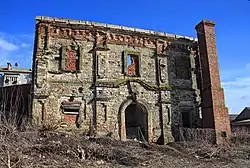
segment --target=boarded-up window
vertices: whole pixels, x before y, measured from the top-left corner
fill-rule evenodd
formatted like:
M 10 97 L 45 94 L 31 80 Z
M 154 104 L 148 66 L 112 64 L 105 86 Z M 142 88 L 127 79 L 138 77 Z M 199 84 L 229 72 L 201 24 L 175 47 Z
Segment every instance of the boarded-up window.
M 80 111 L 81 102 L 75 101 L 73 99 L 69 101 L 62 102 L 62 110 L 64 111 L 62 111 L 64 115 L 64 122 L 72 123 L 76 123 L 77 121 L 77 119 L 79 115 Z
M 187 80 L 191 78 L 191 70 L 190 59 L 187 57 L 177 57 L 175 58 L 176 74 L 176 78 L 179 79 L 185 79 Z
M 81 49 L 79 46 L 78 49 L 74 49 L 76 48 L 71 46 L 68 47 L 64 46 L 62 47 L 61 56 L 61 69 L 64 71 L 74 72 L 78 70 L 80 70 L 81 66 L 80 64 L 81 62 Z

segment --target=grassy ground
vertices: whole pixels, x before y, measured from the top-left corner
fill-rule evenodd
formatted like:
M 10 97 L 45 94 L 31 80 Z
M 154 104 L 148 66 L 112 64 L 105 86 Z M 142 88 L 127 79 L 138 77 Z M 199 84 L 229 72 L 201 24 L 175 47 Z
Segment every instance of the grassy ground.
M 250 146 L 235 146 L 226 147 L 214 146 L 207 144 L 179 144 L 175 143 L 164 146 L 159 146 L 154 144 L 146 145 L 131 141 L 127 142 L 116 141 L 109 138 L 92 138 L 79 134 L 71 134 L 56 132 L 33 132 L 35 131 L 21 133 L 8 129 L 3 132 L 2 128 L 0 140 L 0 167 L 11 167 L 50 168 L 103 167 L 144 167 L 185 168 L 211 168 L 215 167 L 222 168 L 239 168 L 250 167 L 250 162 L 249 158 L 250 154 Z

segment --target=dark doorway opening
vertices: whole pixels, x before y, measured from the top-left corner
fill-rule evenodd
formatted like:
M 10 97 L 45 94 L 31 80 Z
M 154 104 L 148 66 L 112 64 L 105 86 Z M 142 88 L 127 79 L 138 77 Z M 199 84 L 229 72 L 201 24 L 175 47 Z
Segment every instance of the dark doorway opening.
M 141 104 L 139 103 L 132 103 L 126 108 L 125 113 L 125 118 L 126 134 L 126 138 L 129 139 L 135 139 L 142 141 L 148 141 L 148 116 L 146 108 Z
M 190 112 L 184 112 L 180 113 L 182 114 L 182 126 L 186 128 L 191 128 L 190 118 L 191 120 L 190 116 Z

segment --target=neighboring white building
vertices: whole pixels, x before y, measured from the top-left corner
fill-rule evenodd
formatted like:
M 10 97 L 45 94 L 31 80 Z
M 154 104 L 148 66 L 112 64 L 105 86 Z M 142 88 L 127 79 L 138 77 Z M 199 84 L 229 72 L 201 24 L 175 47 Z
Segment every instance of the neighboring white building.
M 15 85 L 18 85 L 31 83 L 32 77 L 32 71 L 27 69 L 22 69 L 18 68 L 18 64 L 15 64 L 15 65 L 14 69 L 10 63 L 7 63 L 7 68 L 0 68 L 0 87 Z

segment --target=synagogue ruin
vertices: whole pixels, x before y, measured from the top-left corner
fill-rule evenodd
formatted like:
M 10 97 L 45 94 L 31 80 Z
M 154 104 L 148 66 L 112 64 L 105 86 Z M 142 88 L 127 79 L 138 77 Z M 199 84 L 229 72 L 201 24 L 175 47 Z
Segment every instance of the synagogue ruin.
M 36 17 L 36 30 L 33 63 L 33 72 L 32 115 L 33 119 L 40 123 L 51 121 L 58 123 L 63 127 L 73 126 L 80 129 L 93 130 L 99 135 L 111 134 L 115 138 L 123 140 L 136 139 L 165 144 L 178 138 L 178 131 L 180 127 L 197 128 L 214 128 L 216 136 L 216 140 L 219 144 L 221 138 L 230 138 L 230 128 L 228 111 L 225 105 L 223 89 L 221 85 L 217 57 L 214 23 L 210 21 L 202 21 L 195 27 L 198 39 L 194 38 L 121 26 L 84 21 L 69 20 L 45 17 Z

